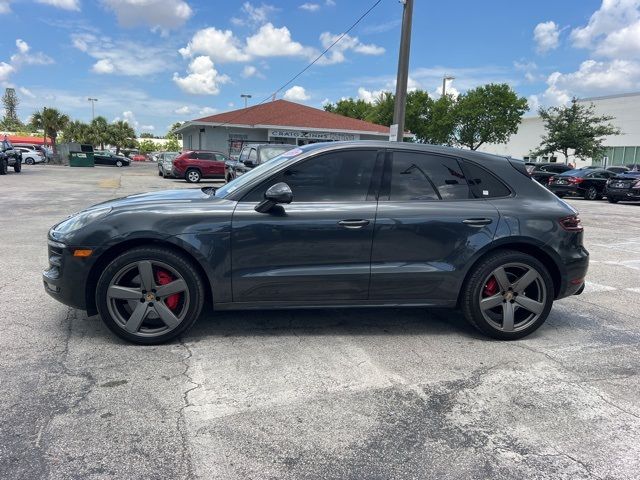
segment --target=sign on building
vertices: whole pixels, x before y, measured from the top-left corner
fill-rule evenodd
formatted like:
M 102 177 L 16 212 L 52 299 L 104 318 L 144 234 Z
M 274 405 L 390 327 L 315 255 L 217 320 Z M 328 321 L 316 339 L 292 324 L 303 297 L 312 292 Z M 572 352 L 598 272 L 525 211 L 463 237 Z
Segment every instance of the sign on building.
M 303 131 L 298 130 L 269 130 L 269 137 L 276 138 L 287 138 L 302 139 L 326 141 L 350 141 L 359 139 L 359 135 L 353 134 L 334 132 Z

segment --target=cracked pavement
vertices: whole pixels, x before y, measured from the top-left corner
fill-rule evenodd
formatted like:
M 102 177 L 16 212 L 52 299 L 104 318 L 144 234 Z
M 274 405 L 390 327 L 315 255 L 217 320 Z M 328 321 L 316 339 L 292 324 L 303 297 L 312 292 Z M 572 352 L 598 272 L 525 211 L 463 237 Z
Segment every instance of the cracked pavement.
M 88 205 L 127 194 L 166 188 L 193 188 L 185 183 L 156 177 L 156 166 L 135 164 L 130 168 L 69 169 L 52 166 L 26 166 L 22 174 L 0 177 L 5 208 L 0 216 L 0 324 L 0 478 L 23 479 L 306 478 L 627 479 L 640 478 L 640 302 L 640 205 L 568 200 L 581 211 L 592 261 L 586 293 L 556 303 L 546 324 L 526 340 L 505 343 L 485 339 L 466 324 L 458 312 L 417 308 L 206 313 L 181 341 L 158 347 L 132 346 L 117 339 L 95 318 L 57 303 L 43 292 L 39 273 L 46 264 L 46 232 L 53 223 Z

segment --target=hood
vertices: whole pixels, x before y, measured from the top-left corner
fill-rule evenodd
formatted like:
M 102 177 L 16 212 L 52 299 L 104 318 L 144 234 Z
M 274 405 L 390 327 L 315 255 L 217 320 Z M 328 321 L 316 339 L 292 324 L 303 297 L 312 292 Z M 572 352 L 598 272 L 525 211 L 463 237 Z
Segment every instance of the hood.
M 94 205 L 87 210 L 107 207 L 118 208 L 123 207 L 156 206 L 161 206 L 181 204 L 188 204 L 206 201 L 215 203 L 221 200 L 214 196 L 213 190 L 209 187 L 198 189 L 188 189 L 168 190 L 136 194 L 111 200 Z

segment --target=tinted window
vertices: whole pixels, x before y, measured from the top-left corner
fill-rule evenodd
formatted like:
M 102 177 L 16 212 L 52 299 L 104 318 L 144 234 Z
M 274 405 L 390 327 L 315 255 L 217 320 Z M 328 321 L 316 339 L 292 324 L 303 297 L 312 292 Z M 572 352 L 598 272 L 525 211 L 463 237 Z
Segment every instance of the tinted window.
M 456 159 L 449 157 L 440 156 L 409 152 L 395 152 L 393 158 L 389 199 L 393 201 L 422 200 L 445 200 L 466 199 L 470 198 L 469 188 L 465 176 Z
M 475 198 L 489 198 L 510 196 L 511 192 L 500 180 L 486 170 L 472 162 L 464 161 L 463 166 L 468 183 Z
M 239 161 L 243 162 L 248 158 L 250 149 L 249 147 L 244 147 L 239 157 Z
M 272 185 L 279 182 L 286 182 L 290 187 L 294 196 L 294 202 L 362 201 L 366 200 L 377 155 L 377 151 L 337 151 L 318 156 L 291 166 L 281 173 L 263 183 L 243 199 L 243 201 L 261 201 L 266 190 Z
M 214 155 L 212 153 L 206 152 L 201 152 L 198 154 L 198 158 L 204 160 L 212 160 L 214 159 Z
M 291 147 L 285 147 L 270 146 L 266 147 L 263 147 L 260 152 L 261 162 L 267 161 L 281 154 L 282 153 L 291 149 Z

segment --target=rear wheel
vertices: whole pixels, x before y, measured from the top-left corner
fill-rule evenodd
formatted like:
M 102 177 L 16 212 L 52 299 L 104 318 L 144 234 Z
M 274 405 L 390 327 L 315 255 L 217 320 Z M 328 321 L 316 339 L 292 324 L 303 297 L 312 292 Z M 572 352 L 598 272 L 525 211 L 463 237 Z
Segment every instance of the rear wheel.
M 597 200 L 599 195 L 597 190 L 595 187 L 591 186 L 586 190 L 584 194 L 584 198 L 587 200 Z
M 461 306 L 466 319 L 480 331 L 491 337 L 504 340 L 510 340 L 525 337 L 541 326 L 547 318 L 553 303 L 554 292 L 552 279 L 544 265 L 532 256 L 514 251 L 501 251 L 489 255 L 477 265 L 471 273 L 465 285 L 461 302 Z
M 201 175 L 199 171 L 195 169 L 188 169 L 185 175 L 185 178 L 188 183 L 198 183 L 201 179 Z
M 25 162 L 28 165 L 34 165 L 35 163 L 34 159 L 30 157 L 26 159 Z
M 106 267 L 99 280 L 96 291 L 96 304 L 102 320 L 110 330 L 123 339 L 140 344 L 157 344 L 169 341 L 184 333 L 195 323 L 202 309 L 204 297 L 204 289 L 202 281 L 193 264 L 184 256 L 168 249 L 152 247 L 136 248 L 117 257 Z
M 614 204 L 619 202 L 619 199 L 617 197 L 607 196 L 607 199 L 609 203 L 613 203 Z

